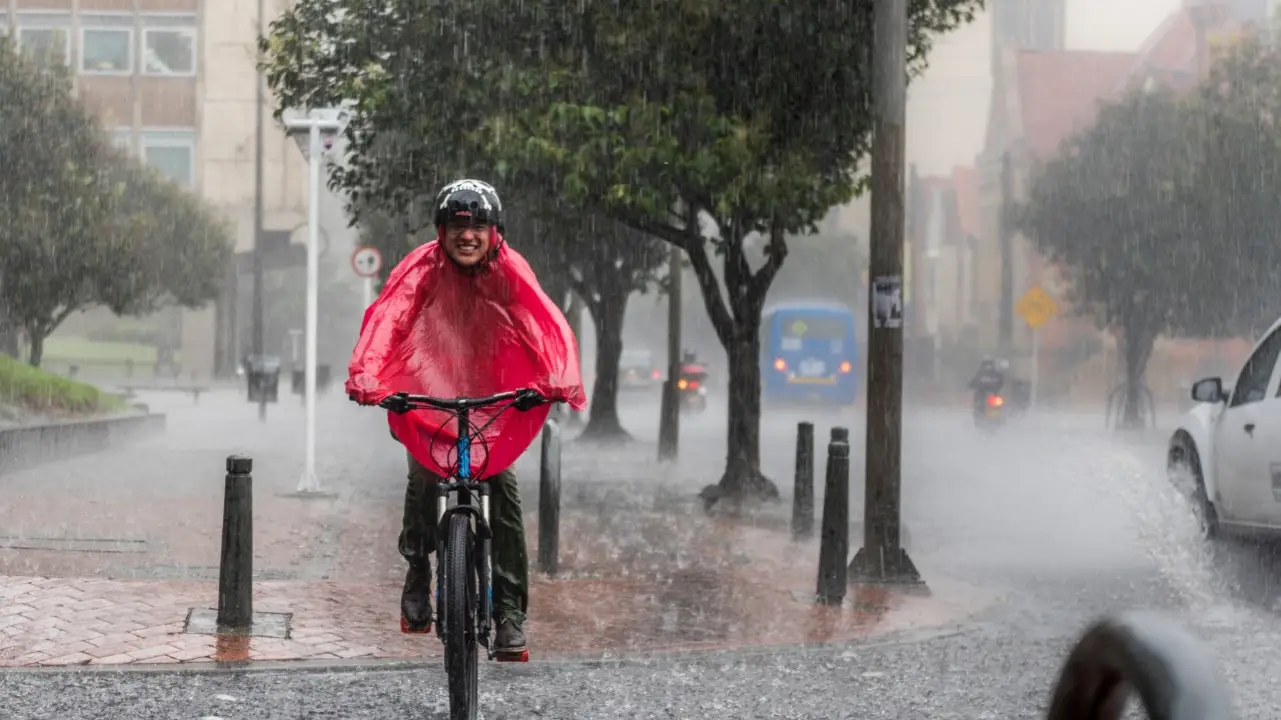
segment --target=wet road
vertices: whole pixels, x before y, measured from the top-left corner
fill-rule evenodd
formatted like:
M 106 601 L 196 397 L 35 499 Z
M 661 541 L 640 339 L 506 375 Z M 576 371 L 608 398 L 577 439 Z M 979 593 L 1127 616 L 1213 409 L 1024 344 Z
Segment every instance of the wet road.
M 893 638 L 840 647 L 782 650 L 746 655 L 711 654 L 616 662 L 553 662 L 483 668 L 482 697 L 486 718 L 1030 718 L 1042 713 L 1052 678 L 1075 635 L 1098 613 L 1137 607 L 1166 609 L 1202 636 L 1215 654 L 1245 718 L 1273 717 L 1281 697 L 1272 680 L 1281 668 L 1281 616 L 1274 612 L 1281 562 L 1238 548 L 1211 556 L 1200 549 L 1184 507 L 1165 489 L 1160 444 L 1123 444 L 1104 437 L 1097 417 L 1050 416 L 1013 427 L 995 438 L 979 439 L 955 409 L 912 409 L 905 433 L 904 511 L 914 558 L 926 577 L 970 583 L 999 594 L 1001 599 L 949 634 Z M 431 670 L 308 672 L 277 670 L 194 676 L 134 672 L 0 675 L 5 718 L 446 718 L 440 672 Z M 225 455 L 228 442 L 252 449 L 301 437 L 297 408 L 279 406 L 265 430 L 257 426 L 250 407 L 211 395 L 198 412 L 179 397 L 156 400 L 174 411 L 165 446 L 173 459 Z M 325 404 L 321 425 L 324 483 L 335 488 L 359 481 L 341 470 L 360 466 L 362 478 L 388 475 L 387 492 L 396 492 L 401 462 L 377 424 L 334 403 Z M 723 450 L 723 421 L 711 413 L 685 422 L 681 467 L 662 476 L 664 482 L 692 493 L 716 477 Z M 798 418 L 814 419 L 820 439 L 832 424 L 849 424 L 859 446 L 862 427 L 852 414 L 832 417 L 812 412 L 770 411 L 763 425 L 763 464 L 788 495 L 794 426 Z M 620 472 L 645 472 L 657 407 L 637 401 L 623 417 L 641 443 L 639 450 L 579 454 L 574 469 L 602 483 L 618 482 Z M 267 461 L 263 482 L 290 485 L 297 458 L 284 453 Z M 99 458 L 60 463 L 60 473 L 81 472 L 98 478 L 122 459 Z M 861 448 L 856 446 L 853 518 L 861 516 Z

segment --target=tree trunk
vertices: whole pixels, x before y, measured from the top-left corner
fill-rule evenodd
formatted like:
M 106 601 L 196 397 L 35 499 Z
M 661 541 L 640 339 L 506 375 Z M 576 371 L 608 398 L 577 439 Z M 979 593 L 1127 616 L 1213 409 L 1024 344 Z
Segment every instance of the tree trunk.
M 764 299 L 764 290 L 757 296 L 745 287 L 728 287 L 730 298 L 739 298 L 733 305 L 735 319 L 731 341 L 725 345 L 729 367 L 729 383 L 726 471 L 717 484 L 707 486 L 700 494 L 708 510 L 718 503 L 731 513 L 745 505 L 778 500 L 780 496 L 777 486 L 760 471 L 760 443 L 761 391 L 759 330 Z
M 1125 377 L 1123 394 L 1122 417 L 1119 427 L 1123 429 L 1142 429 L 1147 421 L 1147 417 L 1143 378 L 1155 341 L 1155 334 L 1139 329 L 1140 322 L 1131 322 L 1123 331 L 1123 353 Z
M 619 368 L 622 349 L 622 336 L 625 312 L 630 291 L 628 284 L 621 282 L 609 282 L 609 278 L 599 278 L 596 296 L 588 304 L 596 331 L 596 377 L 592 394 L 589 419 L 580 438 L 625 441 L 631 439 L 629 434 L 622 428 L 618 413 Z
M 754 316 L 740 316 L 734 340 L 727 348 L 728 362 L 730 371 L 729 384 L 726 470 L 716 487 L 715 496 L 716 501 L 730 501 L 730 505 L 740 505 L 744 502 L 774 501 L 780 497 L 777 486 L 762 474 L 760 467 L 760 429 L 761 407 L 760 345 L 759 338 L 760 313 L 758 308 Z
M 28 363 L 33 367 L 40 367 L 43 358 L 44 342 L 47 334 L 35 328 L 28 327 L 28 338 L 29 344 Z

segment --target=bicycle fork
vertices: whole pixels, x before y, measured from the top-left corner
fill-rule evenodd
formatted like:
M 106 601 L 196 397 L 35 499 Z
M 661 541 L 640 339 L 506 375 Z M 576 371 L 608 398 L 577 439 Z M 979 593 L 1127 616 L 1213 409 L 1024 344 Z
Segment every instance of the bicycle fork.
M 493 627 L 492 548 L 492 531 L 490 523 L 490 489 L 487 483 L 477 483 L 475 489 L 479 499 L 479 512 L 473 511 L 470 501 L 471 489 L 459 483 L 457 488 L 441 489 L 436 498 L 436 528 L 443 528 L 442 524 L 448 510 L 448 497 L 451 492 L 459 493 L 459 505 L 467 507 L 467 511 L 455 508 L 455 512 L 464 512 L 471 517 L 476 544 L 478 577 L 477 640 L 487 651 L 488 659 L 493 660 L 496 654 L 491 642 Z M 443 589 L 445 576 L 444 561 L 438 561 L 437 595 L 438 625 L 442 624 L 446 615 L 444 608 L 445 596 Z M 448 635 L 443 629 L 439 634 L 442 640 Z M 437 547 L 443 547 L 445 543 L 438 543 Z

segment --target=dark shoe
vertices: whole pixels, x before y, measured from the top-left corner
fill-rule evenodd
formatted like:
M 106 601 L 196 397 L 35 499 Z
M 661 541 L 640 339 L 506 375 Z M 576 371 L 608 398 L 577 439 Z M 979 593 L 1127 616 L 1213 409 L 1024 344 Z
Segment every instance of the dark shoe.
M 521 625 L 511 620 L 502 620 L 498 627 L 495 638 L 495 651 L 509 653 L 523 651 L 526 647 L 526 640 Z
M 432 619 L 431 592 L 431 576 L 430 565 L 411 564 L 407 573 L 401 599 L 402 624 L 405 632 L 430 632 Z

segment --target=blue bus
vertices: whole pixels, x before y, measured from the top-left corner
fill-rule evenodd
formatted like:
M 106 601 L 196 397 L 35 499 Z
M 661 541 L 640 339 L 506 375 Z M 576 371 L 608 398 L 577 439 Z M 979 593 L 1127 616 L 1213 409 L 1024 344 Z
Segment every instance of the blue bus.
M 762 398 L 768 402 L 811 401 L 842 405 L 854 404 L 857 391 L 855 317 L 853 311 L 844 304 L 829 302 L 786 302 L 767 307 L 763 314 L 761 330 L 761 348 Z

